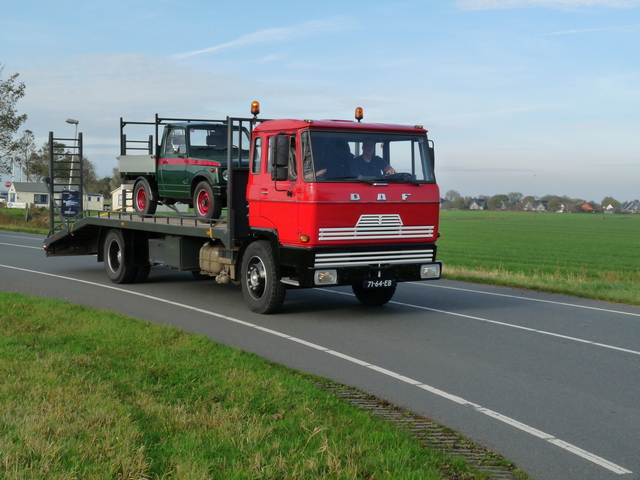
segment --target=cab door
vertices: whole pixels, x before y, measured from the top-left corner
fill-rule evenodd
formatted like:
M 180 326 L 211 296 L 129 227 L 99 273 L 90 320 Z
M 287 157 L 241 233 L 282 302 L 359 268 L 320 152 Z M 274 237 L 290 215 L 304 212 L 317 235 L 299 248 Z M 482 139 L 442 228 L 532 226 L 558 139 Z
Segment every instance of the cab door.
M 266 135 L 261 141 L 260 173 L 252 175 L 252 181 L 248 190 L 251 226 L 257 226 L 276 230 L 281 244 L 298 244 L 299 228 L 299 193 L 298 188 L 299 176 L 299 150 L 295 134 L 286 134 L 289 147 L 286 179 L 275 180 L 272 176 L 273 166 L 274 143 L 278 135 Z M 255 143 L 252 168 L 256 168 Z M 270 148 L 263 148 L 266 143 Z
M 186 171 L 187 163 L 186 134 L 185 127 L 167 127 L 162 145 L 163 150 L 157 161 L 158 163 L 158 188 L 160 195 L 169 197 L 186 198 L 190 197 L 190 186 L 187 181 Z

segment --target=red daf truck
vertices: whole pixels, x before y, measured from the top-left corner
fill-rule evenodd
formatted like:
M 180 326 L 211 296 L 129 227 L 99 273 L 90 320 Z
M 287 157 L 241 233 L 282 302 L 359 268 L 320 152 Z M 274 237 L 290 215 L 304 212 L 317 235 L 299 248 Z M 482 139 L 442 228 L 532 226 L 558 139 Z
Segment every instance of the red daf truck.
M 220 283 L 232 282 L 241 285 L 244 298 L 251 311 L 267 314 L 280 309 L 287 289 L 351 286 L 356 297 L 365 305 L 382 305 L 392 298 L 399 282 L 440 279 L 441 263 L 436 260 L 440 196 L 434 173 L 434 149 L 423 126 L 405 126 L 362 122 L 362 109 L 356 109 L 356 121 L 330 120 L 258 120 L 259 104 L 252 104 L 253 118 L 228 118 L 220 120 L 155 119 L 156 135 L 150 137 L 145 155 L 127 155 L 127 139 L 122 135 L 120 175 L 133 191 L 134 213 L 84 211 L 71 220 L 53 225 L 44 247 L 48 256 L 96 254 L 114 283 L 145 282 L 152 265 L 163 265 L 216 279 Z M 171 205 L 179 201 L 193 206 L 195 215 L 152 215 L 157 204 Z M 52 187 L 52 208 L 56 210 L 56 192 Z M 162 127 L 162 141 L 154 145 Z

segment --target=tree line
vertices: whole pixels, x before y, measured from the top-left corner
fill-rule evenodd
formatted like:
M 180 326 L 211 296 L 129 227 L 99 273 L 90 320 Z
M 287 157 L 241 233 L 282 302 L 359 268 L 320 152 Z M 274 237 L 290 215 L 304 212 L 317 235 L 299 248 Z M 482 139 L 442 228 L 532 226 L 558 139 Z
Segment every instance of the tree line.
M 41 182 L 44 178 L 49 176 L 49 145 L 46 141 L 43 146 L 39 148 L 35 144 L 33 131 L 27 129 L 23 131 L 21 136 L 15 138 L 21 126 L 27 119 L 27 114 L 19 114 L 17 108 L 18 101 L 24 97 L 26 88 L 24 83 L 18 81 L 19 74 L 14 74 L 5 79 L 3 77 L 4 66 L 0 65 L 0 173 L 11 174 L 17 166 L 26 182 Z M 102 194 L 110 199 L 110 192 L 119 186 L 120 182 L 117 168 L 114 168 L 112 176 L 98 178 L 95 166 L 89 159 L 83 156 L 82 160 L 84 189 L 88 192 Z M 67 150 L 65 144 L 55 143 L 53 147 L 56 153 L 62 154 L 63 163 L 65 155 L 69 157 L 69 165 L 71 165 L 71 152 Z
M 546 202 L 546 210 L 553 212 L 560 211 L 563 207 L 568 205 L 569 211 L 574 212 L 583 212 L 585 203 L 595 210 L 602 210 L 610 205 L 617 210 L 623 204 L 611 196 L 604 197 L 600 203 L 578 198 L 571 198 L 566 196 L 546 195 L 542 197 L 526 196 L 519 192 L 513 192 L 491 196 L 481 195 L 477 197 L 463 197 L 460 193 L 455 190 L 448 190 L 442 200 L 442 209 L 469 209 L 473 201 L 479 199 L 485 201 L 487 209 L 492 210 L 523 210 L 527 204 L 535 205 L 539 202 Z

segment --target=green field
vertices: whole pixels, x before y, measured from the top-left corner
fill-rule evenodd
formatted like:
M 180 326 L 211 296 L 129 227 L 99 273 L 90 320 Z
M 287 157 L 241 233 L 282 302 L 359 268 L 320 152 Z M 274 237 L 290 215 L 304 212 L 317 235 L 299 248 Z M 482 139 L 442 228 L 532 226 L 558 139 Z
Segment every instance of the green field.
M 528 212 L 444 211 L 441 216 L 440 231 L 442 235 L 438 242 L 438 256 L 444 263 L 445 278 L 476 281 L 534 289 L 633 304 L 640 304 L 640 215 L 570 214 L 535 213 Z

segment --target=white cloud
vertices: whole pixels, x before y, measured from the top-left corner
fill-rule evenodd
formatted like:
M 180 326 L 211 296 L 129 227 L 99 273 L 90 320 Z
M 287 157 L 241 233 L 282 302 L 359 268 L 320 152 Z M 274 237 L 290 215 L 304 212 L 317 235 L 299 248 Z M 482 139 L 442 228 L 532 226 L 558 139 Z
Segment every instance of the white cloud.
M 174 58 L 179 59 L 214 52 L 231 48 L 251 45 L 296 40 L 294 39 L 330 32 L 341 31 L 353 27 L 353 23 L 346 20 L 315 20 L 289 27 L 273 28 L 261 30 L 247 34 L 229 42 L 203 49 L 174 55 Z
M 467 10 L 484 10 L 497 9 L 520 8 L 533 8 L 537 7 L 562 9 L 567 8 L 594 7 L 631 8 L 640 5 L 640 0 L 459 0 L 455 3 L 460 9 Z

